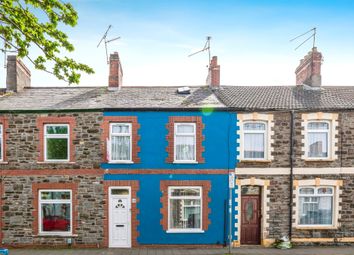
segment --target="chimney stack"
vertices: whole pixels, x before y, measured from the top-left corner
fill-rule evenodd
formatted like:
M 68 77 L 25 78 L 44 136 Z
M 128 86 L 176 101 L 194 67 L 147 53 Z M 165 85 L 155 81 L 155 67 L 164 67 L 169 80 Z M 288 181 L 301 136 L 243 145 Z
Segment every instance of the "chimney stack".
M 111 90 L 119 90 L 122 85 L 122 81 L 123 73 L 119 57 L 118 52 L 114 52 L 113 54 L 110 54 L 109 65 L 109 76 L 108 89 Z
M 31 73 L 30 71 L 20 59 L 15 55 L 11 55 L 7 56 L 7 68 L 6 87 L 6 91 L 20 92 L 26 87 L 30 87 L 31 85 Z
M 317 47 L 313 47 L 312 51 L 311 51 L 301 60 L 299 65 L 296 69 L 295 71 L 296 77 L 296 85 L 304 85 L 302 84 L 308 85 L 314 87 L 320 87 L 322 82 L 321 81 L 321 66 L 323 58 L 321 53 L 317 51 Z
M 207 80 L 207 85 L 208 85 L 213 89 L 218 89 L 220 86 L 220 65 L 217 64 L 217 56 L 213 56 L 210 63 L 209 68 L 209 70 Z

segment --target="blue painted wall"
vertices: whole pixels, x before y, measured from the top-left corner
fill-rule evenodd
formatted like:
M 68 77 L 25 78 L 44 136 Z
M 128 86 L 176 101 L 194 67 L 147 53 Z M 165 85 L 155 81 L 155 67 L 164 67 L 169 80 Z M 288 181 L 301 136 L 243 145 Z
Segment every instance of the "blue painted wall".
M 108 174 L 104 176 L 104 180 L 139 180 L 140 184 L 140 189 L 137 195 L 140 201 L 137 205 L 140 211 L 138 217 L 140 224 L 138 228 L 140 234 L 138 238 L 139 244 L 224 244 L 227 237 L 227 232 L 225 229 L 225 221 L 229 217 L 225 217 L 228 209 L 224 207 L 228 200 L 228 175 L 153 175 L 147 175 L 143 174 L 133 175 L 120 175 L 116 174 L 112 175 Z M 211 188 L 209 195 L 211 201 L 209 205 L 211 212 L 209 216 L 210 223 L 207 230 L 203 233 L 166 233 L 160 224 L 162 217 L 159 209 L 163 207 L 160 201 L 162 194 L 160 190 L 160 180 L 211 180 Z
M 103 116 L 137 116 L 140 127 L 138 131 L 140 138 L 138 144 L 140 148 L 139 156 L 142 162 L 138 164 L 113 164 L 104 163 L 100 166 L 105 169 L 125 168 L 136 169 L 176 169 L 181 168 L 186 169 L 234 169 L 236 162 L 236 114 L 234 113 L 216 111 L 204 113 L 200 111 L 192 112 L 155 112 L 150 111 L 146 112 L 105 112 Z M 174 164 L 166 163 L 167 154 L 166 150 L 167 144 L 166 136 L 168 132 L 166 125 L 170 116 L 201 116 L 204 125 L 203 134 L 205 138 L 203 145 L 205 149 L 203 156 L 206 162 L 202 164 Z
M 104 180 L 138 180 L 140 184 L 140 189 L 137 195 L 139 199 L 138 207 L 140 212 L 138 216 L 140 223 L 138 229 L 140 234 L 138 238 L 138 244 L 223 244 L 227 242 L 228 234 L 228 201 L 229 197 L 228 174 L 144 174 L 143 169 L 220 169 L 234 171 L 236 163 L 236 141 L 237 137 L 236 114 L 224 111 L 204 112 L 200 111 L 186 112 L 159 112 L 155 111 L 137 112 L 120 111 L 115 112 L 105 112 L 103 116 L 137 116 L 140 127 L 138 131 L 140 138 L 138 144 L 140 148 L 139 155 L 141 162 L 137 164 L 114 164 L 102 163 L 101 167 L 105 169 L 141 169 L 141 174 L 104 174 Z M 211 200 L 209 207 L 212 211 L 209 215 L 210 224 L 207 231 L 203 233 L 166 233 L 160 224 L 162 216 L 160 212 L 162 205 L 160 201 L 161 196 L 160 185 L 160 180 L 211 180 L 211 189 L 209 193 Z M 178 164 L 166 163 L 167 154 L 166 149 L 168 143 L 166 139 L 168 132 L 166 126 L 169 121 L 169 116 L 201 116 L 204 125 L 203 134 L 205 138 L 203 142 L 205 163 L 195 164 Z M 232 233 L 235 233 L 235 223 L 233 215 Z

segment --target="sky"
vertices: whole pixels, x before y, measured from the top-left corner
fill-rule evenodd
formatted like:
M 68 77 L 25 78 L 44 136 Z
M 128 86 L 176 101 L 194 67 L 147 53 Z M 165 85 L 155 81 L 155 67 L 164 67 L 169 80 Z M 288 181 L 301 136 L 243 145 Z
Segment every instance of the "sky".
M 62 27 L 75 47 L 75 51 L 69 55 L 79 61 L 87 64 L 95 70 L 95 74 L 82 76 L 79 86 L 108 86 L 108 69 L 104 46 L 96 47 L 108 25 L 113 25 L 108 34 L 108 39 L 120 36 L 119 40 L 113 42 L 108 45 L 108 52 L 118 51 L 123 66 L 123 86 L 171 86 L 200 85 L 205 84 L 207 73 L 208 56 L 206 52 L 191 57 L 187 55 L 204 47 L 206 36 L 211 36 L 211 54 L 217 56 L 221 69 L 221 85 L 295 85 L 295 70 L 300 60 L 312 48 L 312 43 L 308 42 L 295 51 L 294 49 L 307 37 L 302 38 L 295 42 L 288 42 L 294 37 L 307 31 L 313 27 L 317 27 L 316 45 L 324 58 L 322 69 L 322 85 L 354 85 L 354 4 L 352 0 L 241 0 L 177 0 L 65 0 L 70 1 L 78 12 L 80 18 L 76 27 Z M 35 70 L 33 66 L 25 60 L 32 73 L 32 86 L 67 86 L 66 82 L 60 81 L 50 74 Z M 5 68 L 0 69 L 1 84 L 5 87 Z M 37 52 L 35 48 L 30 52 L 33 58 Z M 3 57 L 0 57 L 0 67 L 3 67 Z

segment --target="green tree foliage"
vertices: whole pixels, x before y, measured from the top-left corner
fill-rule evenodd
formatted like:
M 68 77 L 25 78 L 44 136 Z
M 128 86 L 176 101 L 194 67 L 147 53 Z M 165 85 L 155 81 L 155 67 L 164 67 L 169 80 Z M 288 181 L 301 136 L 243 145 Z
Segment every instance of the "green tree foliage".
M 6 49 L 15 49 L 18 53 L 18 57 L 26 57 L 34 64 L 36 68 L 53 74 L 59 79 L 68 81 L 70 83 L 78 83 L 80 78 L 80 72 L 93 73 L 93 69 L 86 65 L 75 61 L 74 59 L 60 56 L 60 50 L 65 50 L 72 52 L 74 49 L 73 45 L 68 41 L 68 36 L 63 32 L 58 29 L 58 25 L 64 24 L 73 27 L 77 24 L 78 14 L 70 3 L 65 3 L 60 0 L 0 0 L 0 37 L 7 42 L 5 45 Z M 30 58 L 29 51 L 30 46 L 34 46 L 39 48 L 41 53 L 34 59 Z

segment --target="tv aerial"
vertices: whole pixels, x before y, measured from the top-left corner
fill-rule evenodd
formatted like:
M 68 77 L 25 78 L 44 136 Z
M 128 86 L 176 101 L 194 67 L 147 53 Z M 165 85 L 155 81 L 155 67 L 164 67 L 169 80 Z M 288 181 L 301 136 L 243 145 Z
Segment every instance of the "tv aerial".
M 107 39 L 107 35 L 109 31 L 112 27 L 112 25 L 109 25 L 107 29 L 97 46 L 97 48 L 99 47 L 102 42 L 104 42 L 106 54 L 107 64 L 109 64 L 109 60 L 108 53 L 107 44 L 114 41 L 119 39 L 121 38 L 120 36 L 112 39 Z
M 289 41 L 292 42 L 310 33 L 312 34 L 299 45 L 294 49 L 296 50 L 302 46 L 304 44 L 311 39 L 313 39 L 313 48 L 315 47 L 316 39 L 316 27 L 313 28 L 306 32 L 297 36 Z
M 207 35 L 206 40 L 204 47 L 200 50 L 193 53 L 187 56 L 189 57 L 193 56 L 199 53 L 206 51 L 208 52 L 208 63 L 207 67 L 208 66 L 211 60 L 210 44 L 211 39 L 212 37 Z

